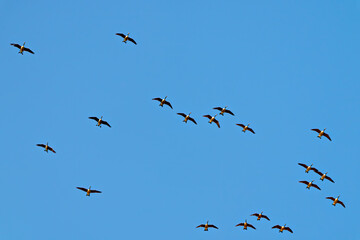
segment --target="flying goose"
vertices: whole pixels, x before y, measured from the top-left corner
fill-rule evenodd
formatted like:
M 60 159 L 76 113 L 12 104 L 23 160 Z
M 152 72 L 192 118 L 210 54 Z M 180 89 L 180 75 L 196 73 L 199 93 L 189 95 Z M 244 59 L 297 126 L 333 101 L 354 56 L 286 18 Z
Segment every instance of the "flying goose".
M 321 176 L 320 180 L 323 181 L 325 179 L 326 179 L 334 183 L 335 183 L 331 178 L 327 176 L 327 173 L 329 172 L 323 173 L 319 171 L 317 169 L 315 172 Z
M 334 206 L 338 203 L 341 204 L 345 209 L 345 206 L 343 202 L 339 200 L 340 194 L 337 198 L 331 197 L 326 197 L 326 199 L 329 199 L 333 201 L 332 205 Z
M 127 43 L 128 40 L 132 42 L 136 45 L 137 45 L 137 44 L 134 39 L 130 38 L 129 35 L 131 33 L 129 33 L 126 35 L 122 33 L 117 33 L 115 34 L 124 38 L 123 41 L 125 43 Z
M 169 106 L 169 108 L 170 106 L 172 110 L 173 109 L 172 104 L 171 106 L 170 102 L 166 101 L 167 95 L 164 99 L 160 98 L 154 98 L 151 100 L 155 100 L 160 102 L 159 106 L 163 107 L 164 104 Z
M 254 135 L 255 133 L 252 128 L 249 127 L 250 124 L 249 123 L 246 127 L 244 124 L 236 124 L 236 125 L 241 127 L 244 129 L 242 130 L 245 134 L 246 129 L 247 130 L 253 133 Z
M 45 148 L 44 149 L 44 151 L 48 152 L 48 150 L 53 151 L 51 152 L 56 153 L 54 149 L 49 146 L 47 142 L 46 146 L 45 144 L 37 144 L 37 146 Z
M 313 187 L 319 189 L 317 190 L 322 190 L 315 184 L 313 184 L 314 180 L 310 182 L 304 181 L 299 181 L 299 183 L 302 183 L 307 185 L 307 187 L 305 188 L 310 189 L 310 187 Z
M 243 230 L 247 230 L 247 226 L 248 227 L 252 228 L 256 230 L 256 228 L 252 225 L 246 222 L 248 221 L 246 219 L 244 223 L 240 223 L 235 226 L 235 227 L 239 226 L 243 226 Z
M 110 124 L 107 122 L 101 119 L 104 117 L 102 115 L 100 119 L 99 119 L 96 117 L 89 117 L 89 119 L 92 119 L 96 121 L 97 122 L 96 126 L 99 126 L 101 129 L 101 125 L 103 124 L 111 128 Z
M 209 119 L 209 123 L 211 124 L 213 122 L 217 124 L 218 128 L 220 128 L 220 126 L 219 121 L 214 118 L 218 115 L 217 114 L 212 117 L 211 115 L 206 115 L 202 116 L 205 117 Z
M 231 111 L 226 109 L 227 107 L 226 105 L 224 108 L 220 107 L 216 107 L 212 109 L 218 110 L 221 112 L 218 114 L 223 115 L 225 114 L 223 113 L 228 113 L 234 116 L 234 115 Z
M 208 228 L 213 228 L 217 229 L 219 228 L 214 225 L 211 225 L 207 223 L 209 222 L 208 220 L 206 224 L 202 224 L 196 227 L 196 228 L 203 227 L 204 229 L 204 231 L 208 231 Z
M 321 131 L 322 130 L 316 129 L 311 129 L 311 130 L 316 132 L 320 134 L 317 136 L 321 139 L 322 136 L 324 136 L 330 140 L 331 141 L 332 141 L 330 137 L 326 132 L 325 134 L 326 127 L 325 129 Z
M 307 173 L 311 170 L 315 171 L 313 172 L 319 171 L 317 169 L 312 167 L 314 165 L 312 164 L 308 166 L 307 165 L 302 163 L 299 163 L 297 164 L 307 169 L 304 171 Z
M 76 187 L 76 188 L 85 192 L 86 192 L 86 196 L 90 196 L 91 193 L 101 193 L 101 191 L 95 190 L 91 190 L 91 185 L 88 189 L 81 187 Z
M 23 52 L 26 51 L 31 53 L 34 54 L 34 52 L 28 48 L 26 48 L 24 47 L 25 43 L 25 41 L 21 47 L 19 44 L 12 43 L 9 45 L 11 45 L 20 49 L 21 50 L 17 53 L 19 53 L 23 55 Z
M 197 124 L 195 120 L 194 119 L 190 117 L 191 112 L 187 115 L 183 113 L 176 113 L 179 115 L 184 117 L 184 118 L 183 122 L 187 123 L 188 120 L 192 121 L 193 123 Z
M 281 233 L 285 230 L 289 231 L 289 232 L 293 233 L 293 231 L 288 227 L 286 227 L 286 223 L 284 226 L 276 225 L 271 228 L 274 229 L 279 229 L 279 233 L 280 231 Z
M 256 213 L 255 213 L 249 216 L 256 216 L 258 221 L 262 218 L 264 218 L 268 220 L 269 222 L 270 220 L 265 214 L 264 216 L 262 211 L 260 214 Z

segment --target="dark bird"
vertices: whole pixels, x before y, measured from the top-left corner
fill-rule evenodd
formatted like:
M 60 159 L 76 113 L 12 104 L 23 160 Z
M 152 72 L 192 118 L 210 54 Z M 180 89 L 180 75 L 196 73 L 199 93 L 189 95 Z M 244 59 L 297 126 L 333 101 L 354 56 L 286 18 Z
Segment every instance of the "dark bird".
M 209 119 L 209 123 L 211 124 L 213 122 L 217 124 L 218 128 L 220 128 L 220 126 L 219 121 L 214 118 L 218 115 L 216 113 L 216 115 L 212 117 L 213 116 L 207 115 L 202 116 L 205 117 Z
M 305 188 L 310 189 L 310 187 L 313 187 L 319 190 L 322 190 L 315 184 L 313 184 L 314 180 L 310 182 L 304 181 L 299 181 L 299 183 L 302 183 L 307 185 L 307 187 Z
M 313 170 L 322 177 L 320 179 L 322 182 L 325 178 L 326 179 L 334 183 L 335 183 L 331 178 L 327 176 L 327 173 L 329 172 L 323 173 L 317 170 L 315 170 L 317 171 Z
M 247 130 L 253 133 L 254 135 L 255 133 L 252 128 L 249 127 L 250 124 L 249 123 L 246 127 L 244 124 L 236 124 L 236 125 L 241 127 L 244 129 L 242 130 L 245 134 L 246 130 Z
M 208 220 L 206 224 L 202 224 L 196 227 L 196 228 L 203 227 L 204 229 L 204 231 L 208 231 L 208 228 L 213 228 L 217 229 L 219 228 L 214 225 L 211 225 L 207 223 L 209 222 Z
M 223 107 L 225 108 L 219 107 L 212 108 L 220 111 L 220 113 L 218 114 L 223 115 L 225 114 L 223 113 L 228 113 L 234 116 L 234 115 L 231 111 L 226 109 L 227 107 L 228 106 Z
M 76 188 L 85 192 L 86 192 L 86 196 L 90 196 L 91 193 L 101 193 L 101 191 L 95 190 L 91 190 L 91 185 L 88 189 L 81 187 L 76 187 Z
M 246 222 L 248 221 L 246 219 L 244 223 L 240 223 L 235 226 L 235 227 L 239 226 L 243 226 L 243 230 L 247 230 L 248 227 L 252 228 L 256 230 L 256 228 L 252 225 Z
M 331 141 L 332 141 L 330 137 L 326 132 L 325 134 L 326 127 L 325 129 L 321 131 L 322 130 L 316 129 L 311 129 L 311 130 L 316 132 L 320 134 L 317 136 L 321 139 L 322 136 L 324 136 L 330 140 Z
M 289 232 L 293 233 L 293 231 L 288 227 L 286 227 L 286 223 L 284 226 L 276 225 L 271 228 L 274 229 L 279 229 L 279 233 L 280 231 L 281 233 L 285 230 L 289 231 Z
M 187 123 L 188 120 L 192 121 L 193 123 L 197 124 L 195 120 L 194 119 L 190 117 L 191 112 L 187 115 L 183 113 L 176 113 L 179 115 L 184 117 L 184 118 L 183 122 Z
M 21 47 L 19 44 L 12 43 L 9 45 L 11 45 L 18 48 L 19 49 L 21 50 L 17 53 L 19 53 L 23 55 L 23 52 L 26 51 L 31 53 L 34 54 L 34 52 L 28 48 L 26 48 L 24 47 L 25 43 L 25 41 Z
M 258 221 L 262 218 L 264 218 L 268 220 L 269 222 L 270 220 L 267 216 L 262 214 L 264 212 L 259 213 L 261 214 L 255 213 L 250 216 L 256 216 Z
M 302 163 L 299 163 L 297 164 L 305 168 L 306 169 L 305 172 L 307 173 L 311 170 L 315 171 L 313 172 L 319 171 L 317 169 L 312 167 L 314 165 L 312 164 L 308 166 L 307 165 Z
M 99 126 L 101 129 L 101 125 L 103 124 L 111 128 L 110 124 L 107 122 L 101 119 L 104 117 L 102 115 L 100 119 L 99 119 L 96 117 L 89 117 L 89 119 L 92 119 L 96 121 L 97 122 L 96 126 Z
M 169 108 L 170 106 L 172 110 L 173 109 L 172 104 L 171 106 L 170 102 L 166 101 L 167 95 L 164 99 L 158 98 L 154 98 L 151 100 L 155 100 L 160 102 L 159 106 L 163 107 L 164 104 L 169 106 Z
M 326 199 L 329 199 L 333 201 L 332 205 L 335 206 L 337 203 L 340 204 L 345 208 L 345 206 L 343 202 L 339 200 L 340 195 L 336 198 L 330 197 L 326 197 Z
M 56 153 L 54 149 L 49 146 L 47 142 L 46 146 L 45 144 L 37 144 L 37 146 L 42 147 L 45 149 L 44 151 L 48 152 L 48 150 L 53 151 L 51 152 Z
M 115 34 L 124 38 L 123 41 L 125 44 L 128 40 L 134 43 L 136 46 L 137 44 L 134 39 L 130 38 L 129 35 L 131 33 L 129 33 L 126 35 L 122 33 L 117 33 Z

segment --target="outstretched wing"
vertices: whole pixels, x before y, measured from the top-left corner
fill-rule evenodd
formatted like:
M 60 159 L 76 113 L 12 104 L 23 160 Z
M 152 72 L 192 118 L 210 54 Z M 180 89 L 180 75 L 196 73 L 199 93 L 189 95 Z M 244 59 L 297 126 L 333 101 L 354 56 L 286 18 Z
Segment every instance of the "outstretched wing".
M 90 190 L 90 193 L 101 193 L 101 191 L 95 190 Z
M 315 170 L 313 171 L 321 176 L 324 174 L 315 168 L 314 169 L 312 168 L 309 170 Z
M 255 133 L 252 128 L 249 128 L 248 126 L 247 130 L 248 130 L 254 134 L 255 134 Z
M 98 122 L 100 120 L 96 117 L 89 117 L 89 119 L 92 119 Z
M 189 116 L 189 120 L 196 124 L 197 125 L 196 121 L 192 118 L 190 117 Z
M 292 233 L 294 232 L 288 227 L 285 227 L 284 230 L 286 230 Z
M 235 226 L 235 227 L 240 226 L 244 226 L 244 223 L 240 223 Z
M 320 172 L 315 168 L 311 167 L 310 170 L 311 172 L 311 170 L 317 173 L 318 172 Z
M 164 104 L 168 105 L 168 106 L 172 108 L 170 109 L 173 109 L 172 104 L 171 106 L 170 102 L 166 101 L 164 101 Z
M 36 144 L 37 146 L 45 148 L 46 145 L 42 144 Z
M 111 128 L 110 124 L 107 122 L 102 120 L 101 123 Z
M 330 140 L 331 141 L 332 141 L 330 137 L 327 133 L 324 133 L 323 136 L 324 136 Z
M 311 129 L 311 130 L 316 132 L 319 133 L 322 131 L 318 129 Z
M 280 225 L 276 225 L 271 228 L 273 229 L 281 229 L 281 226 Z
M 209 225 L 207 226 L 213 228 L 217 229 L 219 228 L 214 225 Z
M 213 122 L 215 122 L 217 125 L 219 129 L 220 127 L 220 125 L 218 120 L 214 119 Z
M 333 201 L 336 199 L 333 197 L 326 197 L 326 199 L 329 199 Z
M 250 216 L 254 216 L 258 217 L 260 215 L 257 213 L 253 213 L 255 214 L 251 214 Z
M 203 117 L 208 117 L 206 118 L 211 119 L 213 117 L 209 115 L 203 115 Z
M 202 224 L 198 226 L 195 228 L 204 227 L 205 227 L 205 224 Z
M 11 45 L 20 49 L 22 47 L 18 44 L 12 43 L 9 45 Z
M 56 153 L 54 149 L 49 146 L 48 145 L 48 149 L 54 153 Z
M 343 202 L 338 200 L 337 204 L 338 203 L 342 205 L 345 209 L 345 206 Z
M 126 37 L 126 35 L 122 33 L 117 33 L 115 34 L 124 38 Z
M 219 107 L 214 107 L 213 109 L 217 110 L 222 111 L 223 108 Z
M 163 100 L 160 98 L 154 98 L 151 100 L 155 100 L 161 102 Z
M 256 229 L 253 225 L 249 224 L 247 224 L 247 226 L 252 228 L 256 230 Z
M 246 126 L 243 124 L 236 124 L 236 125 L 241 127 L 244 128 Z
M 306 181 L 299 181 L 299 183 L 303 183 L 307 185 L 310 183 Z
M 179 115 L 184 117 L 184 119 L 187 115 L 183 113 L 176 113 Z
M 307 165 L 302 163 L 298 163 L 298 165 L 303 166 L 301 167 L 307 168 L 308 166 Z
M 326 179 L 334 183 L 335 183 L 330 177 L 326 176 L 325 175 L 325 179 Z
M 24 51 L 30 52 L 30 53 L 34 54 L 34 52 L 28 48 L 24 48 Z
M 318 185 L 315 184 L 311 184 L 311 187 L 313 187 L 319 190 L 321 190 Z
M 269 222 L 270 220 L 266 215 L 262 215 L 262 218 L 264 218 L 268 220 Z
M 234 114 L 229 110 L 225 110 L 225 113 L 228 113 L 234 116 Z
M 128 40 L 132 42 L 136 45 L 137 45 L 137 44 L 134 39 L 133 39 L 129 37 L 128 36 Z
M 88 189 L 81 187 L 76 187 L 76 188 L 85 192 L 89 191 L 88 190 Z

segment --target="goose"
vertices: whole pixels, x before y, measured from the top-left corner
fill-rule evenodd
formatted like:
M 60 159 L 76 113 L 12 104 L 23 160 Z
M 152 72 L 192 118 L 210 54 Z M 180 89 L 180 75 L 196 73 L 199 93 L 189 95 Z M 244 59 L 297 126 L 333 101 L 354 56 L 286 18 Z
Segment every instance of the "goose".
M 34 54 L 34 52 L 28 48 L 26 48 L 24 47 L 25 43 L 25 41 L 21 47 L 19 44 L 12 43 L 9 45 L 11 45 L 20 49 L 21 50 L 17 53 L 19 53 L 23 55 L 23 52 L 26 51 L 31 53 Z
M 53 151 L 51 152 L 56 153 L 54 149 L 49 146 L 47 142 L 46 146 L 45 144 L 37 144 L 37 146 L 45 148 L 44 149 L 44 151 L 48 152 L 48 150 Z
M 248 221 L 246 219 L 244 223 L 240 223 L 235 226 L 235 227 L 239 226 L 243 226 L 243 230 L 247 230 L 248 227 L 252 228 L 256 230 L 256 228 L 252 225 L 246 222 Z
M 315 184 L 313 184 L 314 180 L 310 182 L 304 181 L 299 181 L 299 183 L 303 183 L 307 185 L 307 187 L 305 188 L 310 189 L 310 187 L 314 187 L 318 189 L 318 190 L 322 190 Z
M 276 225 L 271 228 L 274 229 L 279 229 L 279 232 L 283 233 L 284 230 L 286 230 L 292 233 L 294 232 L 288 227 L 286 227 L 286 223 L 284 226 Z
M 171 109 L 173 109 L 172 104 L 171 106 L 170 102 L 166 101 L 167 95 L 164 99 L 160 98 L 154 98 L 151 100 L 155 100 L 160 102 L 159 106 L 163 107 L 164 104 L 168 105 Z
M 258 221 L 262 219 L 260 218 L 264 218 L 268 220 L 269 222 L 270 220 L 265 214 L 264 216 L 262 211 L 260 214 L 256 213 L 255 213 L 249 216 L 256 216 Z
M 91 185 L 88 189 L 81 187 L 76 187 L 76 188 L 85 192 L 86 192 L 86 196 L 90 196 L 91 193 L 101 193 L 101 191 L 95 190 L 91 190 Z
M 131 33 L 129 33 L 126 35 L 122 33 L 117 33 L 115 34 L 124 38 L 123 42 L 126 43 L 127 43 L 128 40 L 132 42 L 136 45 L 137 45 L 137 44 L 134 39 L 130 38 L 129 35 Z
M 202 224 L 196 227 L 196 228 L 203 227 L 204 229 L 204 231 L 208 231 L 208 228 L 213 228 L 217 229 L 219 228 L 214 225 L 211 225 L 207 223 L 209 222 L 208 220 L 206 224 Z
M 236 125 L 241 127 L 244 129 L 242 130 L 245 134 L 246 130 L 247 130 L 253 133 L 254 135 L 255 133 L 252 128 L 249 127 L 250 124 L 249 123 L 246 127 L 244 124 L 236 124 Z
M 234 115 L 231 111 L 226 109 L 227 107 L 226 105 L 224 108 L 220 107 L 215 107 L 212 109 L 218 110 L 221 112 L 218 114 L 223 115 L 225 114 L 223 113 L 228 113 L 234 116 Z
M 337 198 L 331 197 L 326 197 L 326 199 L 329 199 L 333 201 L 332 205 L 334 206 L 338 203 L 341 204 L 345 209 L 345 206 L 343 202 L 339 200 L 340 194 Z
M 101 129 L 101 125 L 103 124 L 111 128 L 110 124 L 107 122 L 101 119 L 104 117 L 102 115 L 100 119 L 99 119 L 96 117 L 89 117 L 89 119 L 92 119 L 96 121 L 97 122 L 96 126 L 99 126 Z
M 220 128 L 220 124 L 219 123 L 217 119 L 216 121 L 215 117 L 217 116 L 217 114 L 212 117 L 211 115 L 206 115 L 202 116 L 205 117 L 209 119 L 209 123 L 211 124 L 213 122 L 217 124 L 218 128 Z
M 316 132 L 320 134 L 317 136 L 321 139 L 322 136 L 324 136 L 330 140 L 331 141 L 332 141 L 330 137 L 326 132 L 325 134 L 326 127 L 325 129 L 321 131 L 322 130 L 316 129 L 311 129 L 311 130 Z
M 192 118 L 190 116 L 191 112 L 187 115 L 183 113 L 176 113 L 179 115 L 184 117 L 184 118 L 183 122 L 187 123 L 188 119 L 189 120 L 196 124 L 197 125 L 196 121 Z
M 327 173 L 329 172 L 324 173 L 324 174 L 321 172 L 317 170 L 315 170 L 317 171 L 313 170 L 322 177 L 320 179 L 322 182 L 325 178 L 326 179 L 334 183 L 335 183 L 331 178 L 327 176 Z
M 317 169 L 312 167 L 314 165 L 312 164 L 308 166 L 307 165 L 302 163 L 299 163 L 297 164 L 307 169 L 304 171 L 307 173 L 311 170 L 315 171 L 313 172 L 319 171 Z

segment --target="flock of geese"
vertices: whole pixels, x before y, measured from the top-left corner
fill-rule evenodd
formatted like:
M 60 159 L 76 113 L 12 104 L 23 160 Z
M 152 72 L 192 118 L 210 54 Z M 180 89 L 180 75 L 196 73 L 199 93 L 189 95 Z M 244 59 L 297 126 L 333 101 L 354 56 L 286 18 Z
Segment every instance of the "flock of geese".
M 229 107 L 227 106 L 223 107 L 215 107 L 212 109 L 219 111 L 216 115 L 202 115 L 210 121 L 207 122 L 211 124 L 214 122 L 220 129 L 220 124 L 216 117 L 219 114 L 220 115 L 224 116 L 225 113 L 234 116 L 236 115 L 226 107 Z M 327 174 L 327 172 L 323 173 L 313 167 L 313 164 L 309 165 L 302 163 L 297 164 L 304 167 L 306 173 L 313 171 L 319 175 L 321 181 L 325 180 L 325 179 L 333 183 L 335 183 Z M 96 121 L 96 126 L 101 127 L 103 125 L 107 126 L 111 129 L 111 125 L 107 121 L 103 120 L 103 116 L 99 117 L 89 117 L 89 119 Z M 19 49 L 19 53 L 23 55 L 24 52 L 35 53 L 30 49 L 25 47 L 25 41 L 22 45 L 11 43 L 11 45 Z M 164 98 L 153 98 L 152 100 L 159 102 L 159 106 L 164 107 L 165 104 L 172 109 L 174 108 L 168 100 L 167 102 L 167 96 Z M 176 113 L 183 118 L 183 122 L 188 123 L 186 122 L 190 121 L 197 125 L 196 121 L 192 116 L 191 118 L 191 112 L 187 114 L 183 113 Z M 101 193 L 101 191 L 91 189 L 91 185 L 89 188 L 79 187 L 75 187 L 82 191 L 86 192 L 86 196 L 90 197 L 91 193 Z M 123 38 L 122 42 L 127 43 L 127 41 L 137 44 L 133 38 L 129 37 L 129 33 L 126 35 L 122 33 L 116 33 L 116 35 Z M 276 225 L 271 228 L 274 229 L 278 229 L 282 234 L 285 230 L 293 234 L 293 230 L 285 225 Z M 317 132 L 320 139 L 324 136 L 329 140 L 332 141 L 329 135 L 325 132 L 326 128 L 322 130 L 316 129 L 310 129 L 313 131 Z M 309 189 L 312 187 L 321 190 L 319 186 L 314 183 L 314 180 L 309 182 L 304 180 L 298 182 L 305 184 L 307 189 Z M 245 221 L 234 226 L 236 227 L 241 226 L 245 231 L 249 228 L 256 229 L 253 225 Z M 340 195 L 337 197 L 325 197 L 332 201 L 332 205 L 341 204 L 345 209 L 345 204 L 339 200 Z M 208 220 L 206 224 L 201 224 L 195 228 L 204 228 L 204 231 L 208 231 L 209 228 L 213 228 L 218 229 L 215 225 L 211 224 L 210 225 Z M 270 221 L 269 217 L 268 217 L 261 212 L 252 214 L 249 216 L 255 216 L 259 222 L 263 218 Z M 244 133 L 248 131 L 255 134 L 254 130 L 247 125 L 240 123 L 236 125 L 241 127 Z M 44 148 L 45 153 L 46 152 L 50 151 L 56 154 L 56 151 L 46 143 L 47 144 L 37 144 L 37 146 Z

